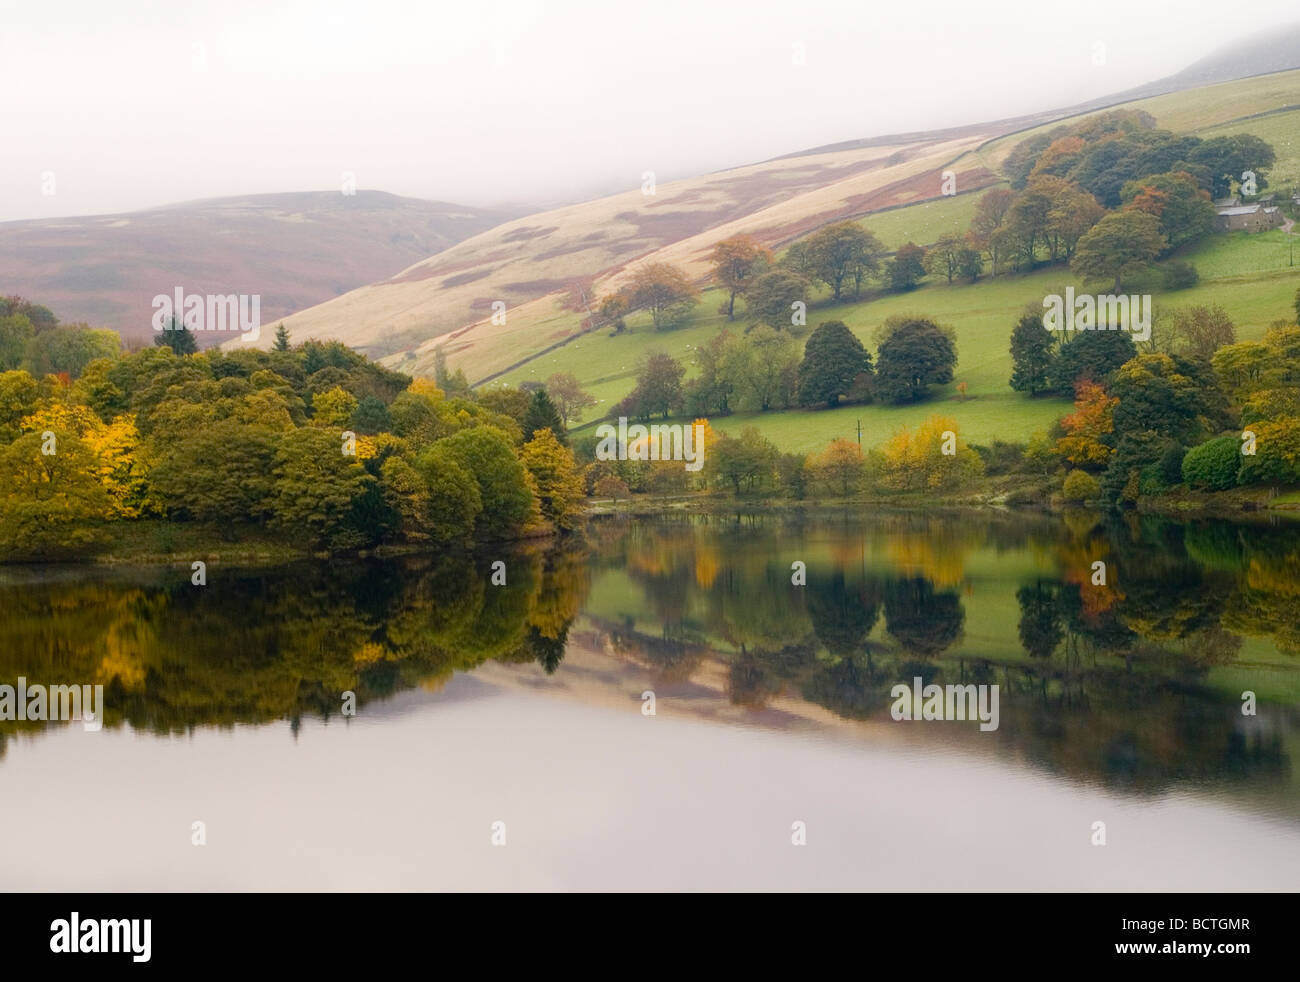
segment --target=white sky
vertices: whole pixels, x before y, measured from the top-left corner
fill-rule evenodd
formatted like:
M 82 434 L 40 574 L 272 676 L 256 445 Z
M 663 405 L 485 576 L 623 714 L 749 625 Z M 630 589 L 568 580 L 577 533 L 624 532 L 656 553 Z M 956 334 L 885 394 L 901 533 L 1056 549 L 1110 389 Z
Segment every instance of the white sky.
M 306 0 L 0 0 L 0 220 L 112 212 L 205 197 L 274 191 L 338 189 L 343 171 L 353 171 L 359 187 L 480 205 L 522 201 L 539 203 L 639 187 L 645 169 L 664 181 L 846 139 L 976 122 L 1071 104 L 1168 75 L 1227 42 L 1299 18 L 1294 0 L 1257 0 L 1234 7 L 1202 0 L 673 0 L 639 3 L 622 0 L 464 0 L 431 2 Z M 1106 66 L 1091 63 L 1095 41 L 1107 44 Z M 44 172 L 54 173 L 54 195 L 42 194 Z M 795 64 L 795 44 L 803 44 L 805 64 Z

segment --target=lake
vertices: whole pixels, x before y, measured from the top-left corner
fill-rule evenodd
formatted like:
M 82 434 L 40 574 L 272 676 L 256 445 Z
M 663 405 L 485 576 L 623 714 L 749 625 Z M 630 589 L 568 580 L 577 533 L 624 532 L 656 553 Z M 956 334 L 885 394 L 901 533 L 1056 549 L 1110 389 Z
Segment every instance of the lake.
M 102 723 L 0 720 L 0 887 L 10 890 L 1292 890 L 1300 878 L 1300 528 L 1279 524 L 1178 523 L 1130 516 L 825 512 L 594 519 L 584 539 L 397 560 L 310 562 L 279 570 L 208 565 L 206 586 L 192 585 L 189 568 L 0 567 L 0 684 L 103 684 Z M 951 691 L 992 697 L 995 715 L 950 719 Z

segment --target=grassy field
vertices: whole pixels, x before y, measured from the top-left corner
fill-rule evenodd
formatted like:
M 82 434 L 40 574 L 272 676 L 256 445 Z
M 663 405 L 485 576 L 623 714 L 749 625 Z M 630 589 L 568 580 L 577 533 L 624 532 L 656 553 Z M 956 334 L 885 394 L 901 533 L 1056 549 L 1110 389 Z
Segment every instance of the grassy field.
M 886 248 L 893 250 L 910 241 L 923 245 L 932 244 L 948 232 L 964 234 L 969 227 L 979 198 L 988 188 L 984 188 L 978 192 L 964 193 L 951 197 L 944 197 L 888 211 L 873 213 L 860 220 L 859 224 L 873 232 Z
M 954 384 L 934 389 L 935 399 L 916 405 L 900 407 L 877 405 L 843 407 L 836 410 L 739 413 L 712 421 L 715 428 L 728 433 L 753 423 L 783 450 L 806 452 L 818 450 L 837 437 L 855 439 L 860 421 L 863 446 L 876 446 L 902 425 L 913 425 L 935 411 L 955 417 L 964 440 L 984 444 L 995 438 L 1023 441 L 1046 428 L 1068 407 L 1066 400 L 1026 397 L 1010 390 L 1009 334 L 1025 304 L 1041 305 L 1043 295 L 1059 292 L 1067 284 L 1083 287 L 1064 267 L 1052 267 L 1030 274 L 987 278 L 976 284 L 929 283 L 912 292 L 835 306 L 814 307 L 809 313 L 809 325 L 840 318 L 874 352 L 876 331 L 890 315 L 918 312 L 954 327 L 958 340 L 958 364 Z M 1277 230 L 1257 235 L 1217 236 L 1183 252 L 1201 273 L 1202 283 L 1194 288 L 1170 293 L 1138 280 L 1131 287 L 1154 292 L 1157 311 L 1198 304 L 1222 304 L 1236 322 L 1241 340 L 1259 338 L 1270 323 L 1289 314 L 1300 279 L 1300 267 L 1290 267 L 1287 236 Z M 598 331 L 551 352 L 504 376 L 504 382 L 540 381 L 556 371 L 571 371 L 601 401 L 588 417 L 594 421 L 633 388 L 638 361 L 654 350 L 668 351 L 692 368 L 694 350 L 728 322 L 716 310 L 723 297 L 719 291 L 706 291 L 694 317 L 677 330 L 655 333 L 645 318 L 632 318 L 629 331 L 616 337 Z M 961 399 L 956 384 L 966 382 L 966 398 Z M 745 322 L 738 319 L 732 329 L 742 330 Z

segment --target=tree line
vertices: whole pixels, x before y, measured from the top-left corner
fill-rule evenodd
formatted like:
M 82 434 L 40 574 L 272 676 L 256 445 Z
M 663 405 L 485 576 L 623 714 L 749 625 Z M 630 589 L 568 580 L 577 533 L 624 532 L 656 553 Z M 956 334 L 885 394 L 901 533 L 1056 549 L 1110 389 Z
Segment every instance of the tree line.
M 121 524 L 152 517 L 211 526 L 215 535 L 236 536 L 241 528 L 260 528 L 323 551 L 367 549 L 388 544 L 459 544 L 510 539 L 573 528 L 579 520 L 584 487 L 560 414 L 545 391 L 502 390 L 451 396 L 432 383 L 386 369 L 337 342 L 289 345 L 283 336 L 273 350 L 177 354 L 183 330 L 165 332 L 168 342 L 136 352 L 92 359 L 76 374 L 35 374 L 21 367 L 0 373 L 0 558 L 19 559 L 84 555 L 111 544 Z
M 695 350 L 696 374 L 687 381 L 685 364 L 666 352 L 652 352 L 639 364 L 634 390 L 614 407 L 610 415 L 644 420 L 684 412 L 693 417 L 723 415 L 740 410 L 764 411 L 794 407 L 833 408 L 842 404 L 865 404 L 877 399 L 899 405 L 927 399 L 931 386 L 951 383 L 957 359 L 955 332 L 921 315 L 903 315 L 887 319 L 879 331 L 876 357 L 842 321 L 824 321 L 809 335 L 801 351 L 797 337 L 762 325 L 744 333 L 724 329 Z

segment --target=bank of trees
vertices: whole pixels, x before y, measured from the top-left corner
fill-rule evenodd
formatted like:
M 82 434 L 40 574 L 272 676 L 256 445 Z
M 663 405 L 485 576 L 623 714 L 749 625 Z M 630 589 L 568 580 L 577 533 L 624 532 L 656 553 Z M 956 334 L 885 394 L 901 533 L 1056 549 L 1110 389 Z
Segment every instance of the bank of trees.
M 633 391 L 613 407 L 610 415 L 646 421 L 684 412 L 691 417 L 725 415 L 735 411 L 783 410 L 797 406 L 818 409 L 881 399 L 900 404 L 927 399 L 932 386 L 951 383 L 958 355 L 951 330 L 923 316 L 907 315 L 888 319 L 879 332 L 876 359 L 842 321 L 825 321 L 809 334 L 802 350 L 794 335 L 759 324 L 746 331 L 724 329 L 695 350 L 695 375 L 687 381 L 685 364 L 663 351 L 651 352 L 640 362 Z
M 218 536 L 237 536 L 241 528 L 261 527 L 321 550 L 351 550 L 391 543 L 455 543 L 510 539 L 574 525 L 581 505 L 581 472 L 568 446 L 562 418 L 544 391 L 496 390 L 482 398 L 449 396 L 431 382 L 391 372 L 337 343 L 308 342 L 290 350 L 220 352 L 180 356 L 167 346 L 87 362 L 76 379 L 15 369 L 0 373 L 0 558 L 79 556 L 111 542 L 122 523 L 148 517 L 203 524 Z
M 97 359 L 115 357 L 122 346 L 115 331 L 92 328 L 85 324 L 62 324 L 48 308 L 16 296 L 0 297 L 0 371 L 21 369 L 35 375 L 63 375 L 74 379 L 80 376 L 86 366 Z
M 980 198 L 969 231 L 969 242 L 987 258 L 992 274 L 1030 270 L 1041 262 L 1068 262 L 1078 275 L 1111 281 L 1117 293 L 1125 276 L 1214 231 L 1214 201 L 1249 181 L 1241 190 L 1247 195 L 1263 191 L 1276 156 L 1270 144 L 1248 133 L 1204 140 L 1156 129 L 1152 117 L 1139 111 L 1117 110 L 1028 138 L 1015 147 L 1003 165 L 1012 187 L 991 189 Z
M 1094 486 L 1073 475 L 1086 473 L 1096 482 L 1094 499 L 1118 506 L 1135 506 L 1142 497 L 1186 489 L 1219 492 L 1245 486 L 1284 488 L 1300 485 L 1300 328 L 1283 320 L 1268 330 L 1260 341 L 1235 342 L 1235 329 L 1221 308 L 1193 307 L 1178 311 L 1171 319 L 1173 327 L 1158 344 L 1111 367 L 1093 351 L 1094 369 L 1080 372 L 1075 379 L 1075 410 L 1060 421 L 1049 456 L 1075 489 Z M 1081 334 L 1066 347 L 1087 346 L 1112 332 Z

